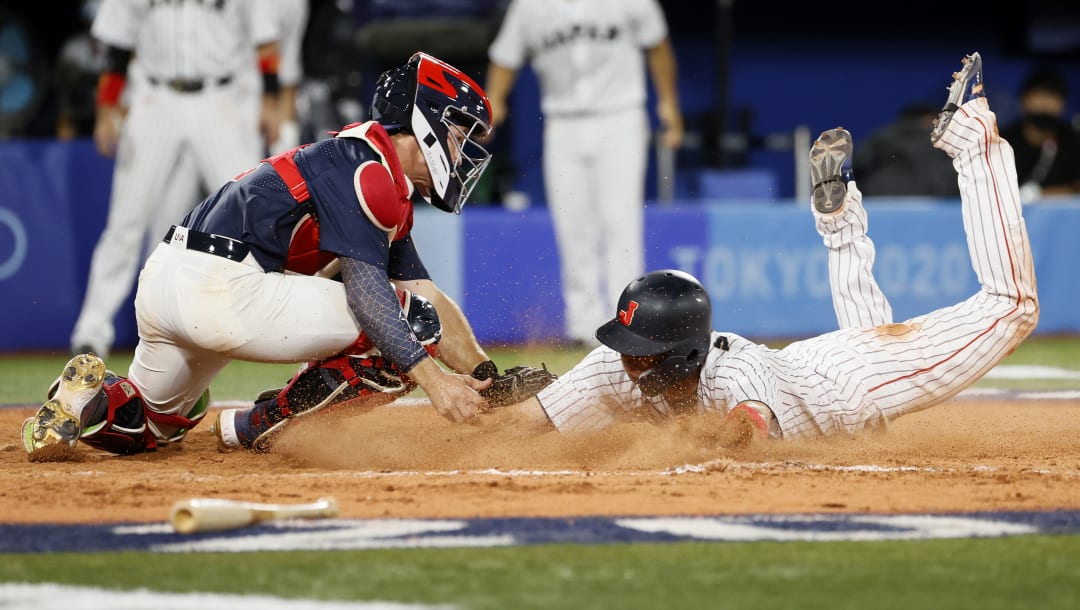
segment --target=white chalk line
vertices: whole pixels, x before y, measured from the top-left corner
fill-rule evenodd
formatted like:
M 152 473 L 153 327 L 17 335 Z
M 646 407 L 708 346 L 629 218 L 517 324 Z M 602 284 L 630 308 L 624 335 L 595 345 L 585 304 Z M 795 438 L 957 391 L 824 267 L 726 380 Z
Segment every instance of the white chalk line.
M 801 470 L 814 472 L 867 473 L 921 473 L 925 474 L 946 473 L 986 473 L 1011 472 L 1015 469 L 1001 469 L 993 466 L 977 464 L 959 467 L 885 466 L 870 464 L 841 465 L 794 462 L 735 462 L 725 458 L 698 464 L 686 464 L 653 471 L 639 470 L 622 471 L 505 469 L 493 468 L 484 469 L 424 470 L 381 470 L 272 473 L 264 474 L 255 472 L 245 473 L 244 479 L 270 479 L 277 481 L 288 479 L 367 479 L 421 477 L 431 478 L 474 477 L 534 477 L 615 478 L 641 476 L 677 476 L 706 474 L 716 472 L 739 471 L 758 472 L 784 470 L 789 472 Z M 171 473 L 155 472 L 152 478 L 159 480 L 170 476 L 196 482 L 215 482 L 221 480 L 232 480 L 231 476 L 182 472 Z M 1080 478 L 1080 470 L 1040 468 L 1020 468 L 1019 474 Z M 39 478 L 82 476 L 114 476 L 104 471 L 85 470 L 76 472 L 46 471 L 34 474 Z
M 379 601 L 363 602 L 302 599 L 288 599 L 269 596 L 214 593 L 176 593 L 145 590 L 122 591 L 55 584 L 0 583 L 0 608 L 33 608 L 37 610 L 69 610 L 74 607 L 83 610 L 142 610 L 149 607 L 158 610 L 188 610 L 192 608 L 203 610 L 290 610 L 297 608 L 316 610 L 448 610 L 455 606 L 441 605 L 437 606 Z

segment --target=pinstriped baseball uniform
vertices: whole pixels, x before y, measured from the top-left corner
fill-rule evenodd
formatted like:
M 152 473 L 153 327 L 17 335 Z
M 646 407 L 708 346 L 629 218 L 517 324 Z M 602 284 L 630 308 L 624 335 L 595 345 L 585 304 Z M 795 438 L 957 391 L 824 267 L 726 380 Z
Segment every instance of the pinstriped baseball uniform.
M 528 61 L 539 79 L 544 120 L 543 167 L 546 194 L 559 250 L 567 337 L 594 345 L 593 332 L 612 310 L 621 287 L 644 270 L 644 193 L 650 133 L 646 104 L 645 50 L 662 42 L 668 34 L 664 13 L 656 0 L 515 0 L 510 5 L 488 55 L 493 63 L 517 71 Z
M 275 21 L 280 37 L 278 41 L 280 61 L 278 76 L 282 87 L 298 87 L 303 78 L 302 59 L 302 42 L 309 15 L 308 0 L 260 0 L 261 9 L 264 13 L 271 9 L 276 10 Z M 164 210 L 177 210 L 178 212 L 161 214 L 150 226 L 147 236 L 147 257 L 171 225 L 192 207 L 192 203 L 200 200 L 209 193 L 201 183 L 195 152 L 188 149 L 178 160 L 174 166 L 166 191 L 160 200 Z M 296 121 L 283 116 L 279 128 L 279 138 L 269 147 L 268 154 L 274 154 L 300 145 L 300 127 Z M 256 86 L 248 86 L 244 88 L 250 96 L 251 112 L 257 116 L 260 110 L 262 94 L 260 81 Z M 250 72 L 245 78 L 261 81 L 256 64 L 252 62 L 241 69 Z
M 784 438 L 850 433 L 884 425 L 898 417 L 938 404 L 971 385 L 1014 349 L 1034 330 L 1039 315 L 1033 261 L 1021 210 L 1012 147 L 997 135 L 996 118 L 982 97 L 961 106 L 937 146 L 953 157 L 959 179 L 963 222 L 972 263 L 982 288 L 967 300 L 900 323 L 893 323 L 890 307 L 871 273 L 875 249 L 866 234 L 866 214 L 854 182 L 849 183 L 846 207 L 838 217 L 824 217 L 814 211 L 816 225 L 829 251 L 830 280 L 840 329 L 775 350 L 729 333 L 714 333 L 728 338 L 729 350 L 712 347 L 701 373 L 698 391 L 701 409 L 726 412 L 742 401 L 758 400 L 772 408 Z M 662 398 L 644 399 L 623 370 L 617 353 L 602 345 L 576 367 L 537 396 L 555 426 L 565 431 L 597 429 L 629 416 L 658 416 L 670 413 Z
M 276 40 L 277 32 L 272 14 L 258 10 L 259 0 L 220 0 L 172 2 L 157 0 L 104 0 L 90 29 L 93 37 L 111 46 L 133 51 L 136 65 L 129 79 L 129 110 L 122 127 L 113 179 L 109 215 L 92 260 L 86 296 L 71 339 L 73 349 L 86 345 L 101 353 L 107 352 L 114 340 L 113 318 L 130 293 L 149 226 L 166 226 L 179 220 L 198 200 L 166 196 L 175 170 L 185 162 L 195 168 L 205 187 L 213 188 L 257 163 L 264 155 L 255 102 L 261 85 L 254 70 L 257 45 Z M 151 235 L 152 242 L 164 235 Z

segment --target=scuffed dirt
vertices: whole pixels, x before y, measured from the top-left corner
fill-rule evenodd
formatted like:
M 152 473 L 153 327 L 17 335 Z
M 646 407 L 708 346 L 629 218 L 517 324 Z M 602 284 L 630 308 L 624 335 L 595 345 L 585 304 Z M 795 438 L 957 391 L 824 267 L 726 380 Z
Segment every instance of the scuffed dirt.
M 887 432 L 810 442 L 755 442 L 737 451 L 717 448 L 707 420 L 699 426 L 628 424 L 601 433 L 568 436 L 525 429 L 507 412 L 494 412 L 474 425 L 450 424 L 426 406 L 385 406 L 366 412 L 346 409 L 300 421 L 280 435 L 271 454 L 219 453 L 208 425 L 214 413 L 181 444 L 143 455 L 117 458 L 80 445 L 74 461 L 31 462 L 19 442 L 18 428 L 33 409 L 0 409 L 0 461 L 0 523 L 164 521 L 174 502 L 191 497 L 219 497 L 261 502 L 299 503 L 330 495 L 337 498 L 343 517 L 426 517 L 743 514 L 747 513 L 1032 510 L 1080 507 L 1080 402 L 1057 401 L 1008 403 L 959 399 L 899 420 Z

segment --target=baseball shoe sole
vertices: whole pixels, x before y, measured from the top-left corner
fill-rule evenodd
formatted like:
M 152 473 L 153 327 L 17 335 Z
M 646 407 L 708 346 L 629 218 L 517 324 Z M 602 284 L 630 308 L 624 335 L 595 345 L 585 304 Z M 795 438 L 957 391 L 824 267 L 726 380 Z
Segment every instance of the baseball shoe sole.
M 51 444 L 65 443 L 74 448 L 82 429 L 80 416 L 85 408 L 101 391 L 106 372 L 104 362 L 94 354 L 80 354 L 69 360 L 60 376 L 50 389 L 50 397 L 39 409 L 35 415 L 24 421 L 22 432 L 24 447 L 29 453 Z
M 812 200 L 815 209 L 821 214 L 829 215 L 838 213 L 843 207 L 847 191 L 846 183 L 850 178 L 850 164 L 853 148 L 852 138 L 849 132 L 842 128 L 836 128 L 822 133 L 814 143 L 809 155 L 811 175 L 813 185 Z
M 949 93 L 945 104 L 935 120 L 931 135 L 931 142 L 936 143 L 945 132 L 953 116 L 958 108 L 971 99 L 985 96 L 985 92 L 982 77 L 982 63 L 981 56 L 977 51 L 964 57 L 962 61 L 962 67 L 960 71 L 953 73 L 953 81 L 948 89 Z

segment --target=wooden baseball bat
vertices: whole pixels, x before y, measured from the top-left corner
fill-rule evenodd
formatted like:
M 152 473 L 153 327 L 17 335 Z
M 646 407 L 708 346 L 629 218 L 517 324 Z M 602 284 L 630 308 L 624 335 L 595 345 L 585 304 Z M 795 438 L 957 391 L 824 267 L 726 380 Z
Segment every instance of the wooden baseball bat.
M 338 516 L 338 505 L 333 497 L 324 497 L 312 503 L 302 504 L 271 504 L 212 498 L 193 498 L 177 502 L 172 508 L 170 518 L 175 531 L 183 534 L 242 528 L 259 523 L 289 519 L 307 519 L 332 518 Z

